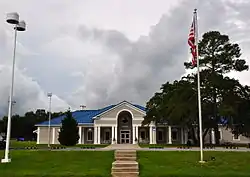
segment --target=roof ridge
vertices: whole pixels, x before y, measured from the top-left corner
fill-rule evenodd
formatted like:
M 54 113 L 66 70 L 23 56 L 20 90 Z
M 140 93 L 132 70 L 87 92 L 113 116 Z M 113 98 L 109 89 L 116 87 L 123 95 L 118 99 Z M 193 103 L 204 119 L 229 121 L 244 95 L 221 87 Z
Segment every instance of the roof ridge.
M 107 111 L 120 104 L 123 102 L 126 102 L 130 104 L 143 111 L 146 111 L 144 106 L 142 106 L 138 104 L 134 104 L 127 101 L 123 101 L 117 104 L 113 104 L 97 109 L 90 109 L 76 110 L 71 112 L 74 114 L 73 116 L 78 123 L 81 124 L 93 124 L 93 117 L 97 116 L 97 115 L 101 114 L 106 111 Z M 61 124 L 61 120 L 65 117 L 65 114 L 64 114 L 62 115 L 61 115 L 52 119 L 51 122 L 51 124 L 55 125 L 59 125 Z M 45 121 L 37 124 L 36 125 L 36 126 L 43 125 L 48 125 L 48 120 Z

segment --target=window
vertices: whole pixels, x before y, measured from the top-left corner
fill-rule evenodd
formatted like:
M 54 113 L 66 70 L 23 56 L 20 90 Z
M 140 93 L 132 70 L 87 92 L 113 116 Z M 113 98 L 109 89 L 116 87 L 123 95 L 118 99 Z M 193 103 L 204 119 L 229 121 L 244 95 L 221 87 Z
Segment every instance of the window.
M 147 139 L 146 138 L 146 133 L 143 129 L 140 133 L 140 138 L 143 140 Z
M 233 140 L 240 140 L 239 136 L 236 132 L 234 135 L 233 133 Z
M 188 139 L 192 139 L 192 134 L 189 130 L 188 133 Z
M 218 136 L 219 134 L 219 139 L 221 139 L 221 131 L 219 131 Z
M 110 133 L 111 132 L 107 131 L 105 133 L 105 140 L 110 140 Z
M 214 143 L 215 143 L 216 139 L 215 141 L 216 136 L 215 131 L 213 128 L 211 131 L 211 142 Z M 218 130 L 218 136 L 219 140 L 222 140 L 222 131 L 220 127 Z
M 123 125 L 124 124 L 128 124 L 128 122 L 129 122 L 127 117 L 124 117 L 122 120 Z
M 173 131 L 172 134 L 172 140 L 177 140 L 177 131 Z
M 158 136 L 157 137 L 158 141 L 162 141 L 163 139 L 163 131 L 162 130 L 158 130 L 157 132 Z
M 219 140 L 222 140 L 222 133 L 221 129 L 218 130 L 219 134 L 218 132 L 219 136 Z
M 92 129 L 89 129 L 87 132 L 87 141 L 92 141 L 93 139 L 93 133 Z

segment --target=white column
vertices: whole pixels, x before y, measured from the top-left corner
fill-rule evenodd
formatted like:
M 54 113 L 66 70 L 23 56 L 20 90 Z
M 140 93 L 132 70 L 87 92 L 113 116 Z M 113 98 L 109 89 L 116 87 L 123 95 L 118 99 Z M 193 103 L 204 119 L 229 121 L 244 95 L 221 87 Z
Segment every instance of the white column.
M 184 136 L 185 136 L 184 140 L 185 138 L 184 143 L 186 144 L 188 140 L 188 130 L 186 129 L 184 129 Z
M 153 130 L 151 125 L 149 128 L 149 136 L 150 144 L 153 144 Z
M 37 144 L 40 144 L 40 127 L 38 127 L 37 130 Z
M 133 128 L 132 133 L 133 131 L 133 144 L 136 144 L 135 140 L 136 136 L 136 131 L 135 133 L 136 129 L 134 125 L 132 128 Z
M 114 129 L 115 138 L 116 142 L 115 141 L 116 145 L 118 141 L 117 140 L 117 126 L 115 126 Z
M 217 143 L 215 141 L 215 133 L 214 129 L 212 129 L 211 134 L 212 144 L 213 144 Z
M 82 144 L 85 144 L 85 136 L 84 132 L 85 128 L 82 127 L 82 137 L 81 135 L 82 140 Z
M 97 134 L 97 130 L 98 132 L 97 127 L 98 126 L 94 126 L 94 144 L 97 144 L 98 140 L 97 142 L 97 136 L 98 138 Z
M 165 129 L 165 143 L 168 144 L 168 126 L 166 126 Z
M 114 141 L 113 141 L 115 137 L 115 136 L 114 132 L 115 134 L 114 128 L 116 127 L 113 126 L 111 127 L 112 131 L 111 129 L 112 135 L 111 144 L 114 144 Z
M 151 127 L 153 128 L 152 131 L 152 136 L 153 136 L 152 140 L 153 142 L 151 143 L 156 144 L 156 126 Z
M 81 144 L 82 142 L 82 127 L 80 125 L 78 129 L 79 129 L 79 137 L 78 144 Z
M 168 144 L 172 144 L 172 133 L 171 126 L 168 126 Z
M 181 144 L 184 144 L 184 129 L 185 128 L 181 127 Z
M 99 126 L 96 128 L 98 129 L 97 132 L 98 132 L 97 137 L 98 135 L 97 140 L 97 144 L 101 144 L 101 127 Z
M 135 126 L 135 138 L 137 138 L 137 142 L 136 143 L 140 142 L 139 141 L 139 135 L 138 126 Z
M 55 128 L 53 128 L 52 131 L 52 144 L 55 144 Z

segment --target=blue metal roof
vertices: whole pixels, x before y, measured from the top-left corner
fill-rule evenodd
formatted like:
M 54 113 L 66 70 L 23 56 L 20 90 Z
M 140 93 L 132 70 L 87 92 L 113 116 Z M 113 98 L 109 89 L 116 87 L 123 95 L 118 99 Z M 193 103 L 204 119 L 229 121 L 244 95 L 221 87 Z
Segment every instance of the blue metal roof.
M 114 105 L 112 105 L 108 106 L 101 109 L 95 110 L 80 110 L 72 112 L 72 115 L 76 120 L 78 124 L 93 124 L 94 122 L 93 117 L 94 117 L 116 106 L 120 104 L 121 103 Z M 56 118 L 51 119 L 51 125 L 60 125 L 62 120 L 64 119 L 65 115 L 63 115 Z M 130 104 L 138 108 L 143 111 L 144 111 L 147 109 L 142 106 L 134 104 Z M 47 126 L 49 123 L 49 121 L 46 121 L 39 124 L 36 125 L 38 126 Z
M 146 112 L 146 108 L 142 106 L 135 104 L 132 105 Z

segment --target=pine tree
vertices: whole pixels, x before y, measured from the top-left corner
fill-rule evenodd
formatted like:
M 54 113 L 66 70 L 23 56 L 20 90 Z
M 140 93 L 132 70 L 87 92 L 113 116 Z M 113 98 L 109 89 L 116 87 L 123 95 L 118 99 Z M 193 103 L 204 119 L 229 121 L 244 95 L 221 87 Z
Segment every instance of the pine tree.
M 230 41 L 228 36 L 224 35 L 217 31 L 211 31 L 204 34 L 202 39 L 199 43 L 200 78 L 201 86 L 202 111 L 203 137 L 208 133 L 209 129 L 213 128 L 215 132 L 216 145 L 220 143 L 220 137 L 218 124 L 222 124 L 223 119 L 223 125 L 235 132 L 250 137 L 250 122 L 249 118 L 250 114 L 249 108 L 250 100 L 250 87 L 241 85 L 238 80 L 236 80 L 225 76 L 232 71 L 237 71 L 239 72 L 248 70 L 249 66 L 247 65 L 245 60 L 240 58 L 241 52 L 239 45 L 231 42 Z M 197 106 L 198 102 L 197 97 L 197 74 L 193 73 L 186 76 L 179 80 L 172 83 L 168 82 L 162 85 L 161 92 L 158 92 L 146 103 L 147 113 L 143 122 L 144 124 L 148 124 L 152 121 L 156 121 L 158 123 L 166 123 L 174 125 L 181 125 L 186 127 L 191 130 L 190 132 L 195 144 L 198 144 L 199 132 L 194 132 L 195 129 L 193 125 L 198 125 L 198 111 Z M 190 61 L 184 64 L 187 69 L 193 69 L 194 67 Z
M 68 110 L 65 117 L 62 121 L 62 127 L 60 129 L 58 141 L 59 141 L 61 145 L 69 146 L 73 146 L 77 144 L 79 139 L 78 128 L 78 124 L 75 119 L 74 119 L 70 110 Z
M 202 35 L 202 39 L 199 43 L 199 52 L 200 58 L 199 58 L 201 73 L 201 78 L 203 74 L 207 80 L 205 84 L 206 89 L 208 89 L 211 96 L 210 100 L 212 105 L 212 109 L 213 115 L 211 116 L 214 121 L 214 127 L 216 144 L 220 144 L 219 137 L 220 137 L 218 125 L 220 121 L 221 116 L 219 114 L 218 102 L 222 99 L 220 93 L 226 83 L 221 82 L 224 75 L 229 73 L 232 71 L 236 71 L 241 72 L 249 69 L 249 67 L 244 59 L 240 58 L 241 56 L 241 49 L 237 43 L 232 43 L 227 35 L 222 34 L 218 31 L 210 31 Z M 184 65 L 187 69 L 193 69 L 191 62 L 185 62 Z M 201 79 L 201 83 L 204 82 L 204 79 Z

